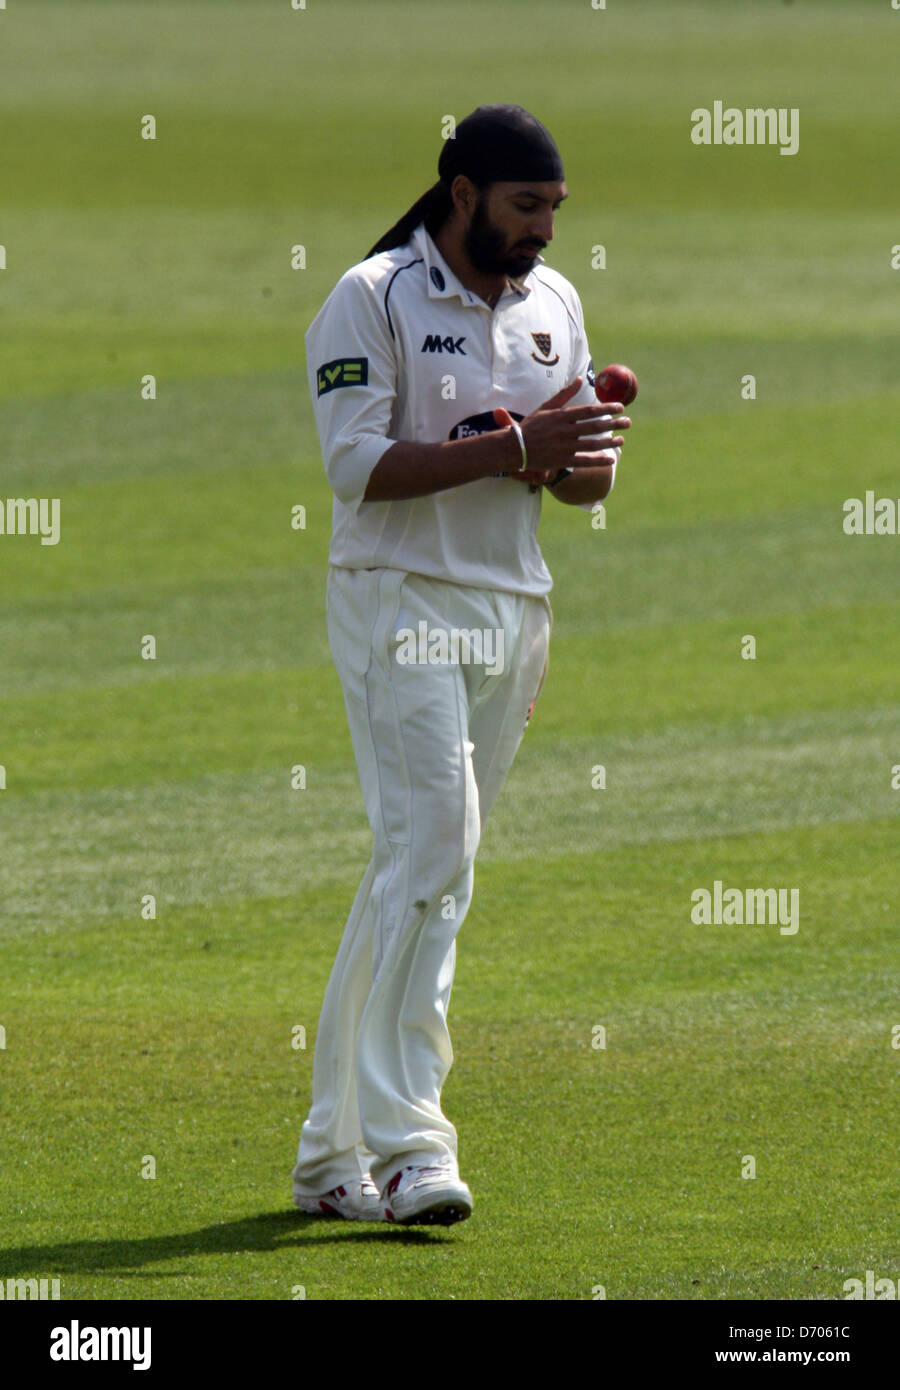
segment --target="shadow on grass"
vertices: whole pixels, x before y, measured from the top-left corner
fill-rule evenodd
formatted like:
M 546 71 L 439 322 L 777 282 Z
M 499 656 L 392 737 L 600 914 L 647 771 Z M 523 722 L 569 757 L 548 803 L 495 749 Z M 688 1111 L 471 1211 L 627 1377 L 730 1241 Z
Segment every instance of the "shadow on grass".
M 34 1274 L 50 1277 L 68 1273 L 133 1269 L 137 1266 L 198 1255 L 277 1250 L 335 1242 L 373 1242 L 393 1241 L 408 1245 L 442 1244 L 442 1232 L 396 1227 L 374 1223 L 350 1223 L 311 1216 L 294 1211 L 279 1211 L 211 1225 L 192 1231 L 139 1238 L 85 1240 L 22 1246 L 0 1250 L 0 1277 Z

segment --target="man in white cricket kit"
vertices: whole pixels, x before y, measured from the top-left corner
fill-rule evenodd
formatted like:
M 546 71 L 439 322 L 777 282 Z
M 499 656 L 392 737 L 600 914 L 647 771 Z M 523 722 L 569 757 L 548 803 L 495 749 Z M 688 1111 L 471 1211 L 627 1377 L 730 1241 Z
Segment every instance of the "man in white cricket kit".
M 598 404 L 579 295 L 539 254 L 553 236 L 554 213 L 567 194 L 559 151 L 545 127 L 519 106 L 488 106 L 471 113 L 443 145 L 438 181 L 336 286 L 306 333 L 308 375 L 325 469 L 335 495 L 326 616 L 374 843 L 327 986 L 316 1040 L 312 1107 L 302 1129 L 293 1180 L 294 1203 L 305 1212 L 405 1224 L 449 1224 L 469 1216 L 473 1197 L 457 1171 L 457 1133 L 441 1109 L 441 1090 L 453 1059 L 446 1018 L 455 966 L 455 940 L 472 898 L 474 860 L 482 827 L 515 756 L 548 667 L 551 580 L 536 538 L 543 491 L 586 510 L 610 492 L 628 420 L 619 404 Z

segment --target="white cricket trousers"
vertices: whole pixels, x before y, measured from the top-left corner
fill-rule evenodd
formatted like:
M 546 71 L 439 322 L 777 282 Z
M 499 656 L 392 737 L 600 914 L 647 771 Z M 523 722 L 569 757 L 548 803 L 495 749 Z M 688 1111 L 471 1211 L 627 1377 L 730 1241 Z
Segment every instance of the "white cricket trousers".
M 455 938 L 472 899 L 474 861 L 482 826 L 512 763 L 546 674 L 552 614 L 548 599 L 457 585 L 387 568 L 357 570 L 331 566 L 327 582 L 328 636 L 342 687 L 365 804 L 374 839 L 372 857 L 356 894 L 327 987 L 316 1036 L 312 1106 L 302 1129 L 293 1179 L 296 1194 L 315 1196 L 368 1173 L 381 1191 L 398 1167 L 457 1153 L 457 1132 L 441 1110 L 441 1089 L 454 1059 L 446 1020 L 455 964 Z M 420 635 L 423 620 L 430 634 L 479 631 L 494 636 L 481 655 L 494 666 L 470 662 L 478 647 L 461 642 L 455 664 L 429 643 L 433 660 L 410 660 L 402 628 Z

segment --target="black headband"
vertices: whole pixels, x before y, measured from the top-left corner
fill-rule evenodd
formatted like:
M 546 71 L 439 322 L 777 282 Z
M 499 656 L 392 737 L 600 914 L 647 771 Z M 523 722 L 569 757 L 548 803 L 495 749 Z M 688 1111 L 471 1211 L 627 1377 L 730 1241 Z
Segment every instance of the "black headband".
M 432 236 L 452 209 L 451 183 L 458 174 L 466 175 L 480 188 L 494 182 L 513 181 L 542 182 L 564 180 L 564 171 L 558 148 L 546 128 L 523 107 L 511 105 L 480 106 L 458 124 L 454 137 L 446 140 L 438 162 L 439 178 L 368 252 L 368 257 L 406 244 L 416 227 L 423 221 Z
M 457 125 L 454 136 L 446 140 L 438 162 L 438 173 L 447 186 L 459 174 L 465 175 L 479 186 L 498 181 L 563 181 L 564 172 L 560 153 L 549 131 L 532 115 L 521 106 L 498 104 L 478 108 Z

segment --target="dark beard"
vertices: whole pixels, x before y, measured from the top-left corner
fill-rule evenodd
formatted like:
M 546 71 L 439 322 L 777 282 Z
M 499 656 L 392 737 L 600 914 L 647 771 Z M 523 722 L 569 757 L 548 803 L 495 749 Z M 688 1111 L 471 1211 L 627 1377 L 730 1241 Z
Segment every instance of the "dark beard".
M 535 258 L 506 254 L 504 236 L 491 222 L 484 205 L 484 195 L 479 195 L 470 224 L 465 234 L 465 247 L 468 258 L 475 269 L 484 274 L 503 274 L 516 280 L 538 264 Z M 537 249 L 541 250 L 546 243 L 540 243 Z

